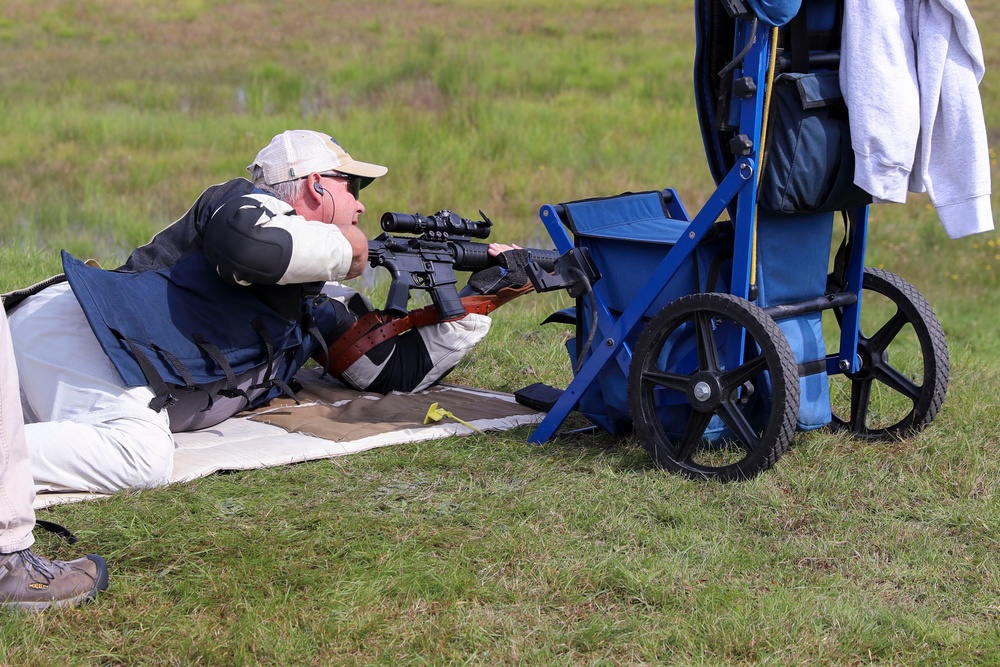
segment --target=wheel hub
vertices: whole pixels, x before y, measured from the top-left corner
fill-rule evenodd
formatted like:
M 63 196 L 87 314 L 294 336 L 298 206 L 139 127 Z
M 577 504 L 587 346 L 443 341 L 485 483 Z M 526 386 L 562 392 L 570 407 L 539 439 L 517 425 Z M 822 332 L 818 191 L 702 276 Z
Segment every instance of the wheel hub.
M 688 401 L 694 409 L 703 412 L 711 412 L 718 408 L 723 397 L 723 393 L 719 377 L 714 373 L 702 371 L 691 377 L 688 389 Z

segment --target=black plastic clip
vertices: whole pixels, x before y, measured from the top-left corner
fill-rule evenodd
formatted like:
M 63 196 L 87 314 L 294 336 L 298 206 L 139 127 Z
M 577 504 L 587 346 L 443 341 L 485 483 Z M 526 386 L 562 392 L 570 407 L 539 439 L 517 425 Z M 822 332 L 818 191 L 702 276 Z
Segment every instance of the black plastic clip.
M 577 247 L 569 250 L 554 261 L 553 271 L 551 274 L 543 270 L 535 261 L 526 265 L 525 269 L 536 292 L 543 292 L 566 289 L 570 297 L 576 298 L 589 292 L 592 284 L 601 278 L 601 274 L 592 259 L 587 248 L 583 247 Z
M 742 18 L 751 14 L 751 11 L 748 5 L 742 0 L 723 0 L 722 4 L 731 18 Z

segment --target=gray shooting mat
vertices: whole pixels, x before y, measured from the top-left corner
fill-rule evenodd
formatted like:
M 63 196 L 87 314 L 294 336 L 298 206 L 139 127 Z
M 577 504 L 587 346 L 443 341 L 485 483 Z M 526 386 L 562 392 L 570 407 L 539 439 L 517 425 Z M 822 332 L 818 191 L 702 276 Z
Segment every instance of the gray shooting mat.
M 541 421 L 545 414 L 517 404 L 512 395 L 493 391 L 443 384 L 419 393 L 382 395 L 355 391 L 320 377 L 319 370 L 309 369 L 296 376 L 303 387 L 297 394 L 299 405 L 288 399 L 278 399 L 254 411 L 237 415 L 214 427 L 175 435 L 176 444 L 172 482 L 184 482 L 222 471 L 247 470 L 342 456 L 379 447 L 432 440 L 479 431 L 502 431 Z M 34 504 L 37 509 L 55 504 L 106 497 L 95 493 L 46 493 L 37 495 Z M 424 423 L 430 411 L 433 418 Z

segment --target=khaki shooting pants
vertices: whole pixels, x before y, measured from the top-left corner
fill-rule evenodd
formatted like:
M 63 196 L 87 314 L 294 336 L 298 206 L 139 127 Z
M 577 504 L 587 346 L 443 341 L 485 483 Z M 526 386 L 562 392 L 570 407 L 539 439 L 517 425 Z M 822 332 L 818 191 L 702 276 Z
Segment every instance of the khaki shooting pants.
M 20 400 L 18 378 L 6 314 L 0 311 L 0 553 L 10 553 L 28 548 L 32 545 L 35 517 L 32 505 L 35 494 L 25 436 L 25 432 Z

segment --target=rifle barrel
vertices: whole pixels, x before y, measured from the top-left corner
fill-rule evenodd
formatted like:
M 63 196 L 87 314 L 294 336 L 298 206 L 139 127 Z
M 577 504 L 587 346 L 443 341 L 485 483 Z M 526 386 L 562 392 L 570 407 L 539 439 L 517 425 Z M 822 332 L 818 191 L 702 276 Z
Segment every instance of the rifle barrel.
M 491 267 L 497 264 L 497 259 L 488 254 L 488 244 L 477 243 L 469 241 L 452 241 L 448 243 L 452 250 L 452 254 L 455 259 L 454 269 L 464 271 L 476 271 Z M 533 248 L 523 248 L 529 253 L 531 260 L 537 263 L 547 272 L 552 272 L 555 260 L 561 255 L 555 250 L 548 250 Z

